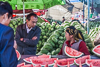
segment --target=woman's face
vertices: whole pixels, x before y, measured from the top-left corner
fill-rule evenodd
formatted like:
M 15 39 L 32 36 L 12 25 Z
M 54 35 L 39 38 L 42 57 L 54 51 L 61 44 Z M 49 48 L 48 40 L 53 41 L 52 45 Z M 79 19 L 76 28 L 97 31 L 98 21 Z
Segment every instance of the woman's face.
M 69 33 L 67 32 L 65 32 L 65 36 L 67 41 L 70 41 L 73 35 L 69 35 Z

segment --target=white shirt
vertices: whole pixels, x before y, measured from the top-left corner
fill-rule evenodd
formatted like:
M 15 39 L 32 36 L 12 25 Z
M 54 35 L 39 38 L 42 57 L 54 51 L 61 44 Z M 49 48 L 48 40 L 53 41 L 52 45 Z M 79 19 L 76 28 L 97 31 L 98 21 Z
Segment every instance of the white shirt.
M 32 28 L 32 27 L 29 29 L 26 23 L 27 34 L 28 32 L 29 34 L 29 32 Z

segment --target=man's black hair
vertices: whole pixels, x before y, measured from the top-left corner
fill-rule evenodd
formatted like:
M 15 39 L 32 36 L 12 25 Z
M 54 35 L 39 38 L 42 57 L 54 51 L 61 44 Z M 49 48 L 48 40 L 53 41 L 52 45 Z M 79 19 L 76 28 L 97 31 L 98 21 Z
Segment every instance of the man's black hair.
M 37 15 L 35 13 L 31 13 L 27 15 L 26 20 L 27 18 L 29 22 L 30 21 L 30 17 L 33 16 L 37 18 Z
M 7 2 L 0 1 L 0 15 L 5 15 L 3 14 L 8 13 L 8 18 L 12 16 L 13 12 L 11 5 Z

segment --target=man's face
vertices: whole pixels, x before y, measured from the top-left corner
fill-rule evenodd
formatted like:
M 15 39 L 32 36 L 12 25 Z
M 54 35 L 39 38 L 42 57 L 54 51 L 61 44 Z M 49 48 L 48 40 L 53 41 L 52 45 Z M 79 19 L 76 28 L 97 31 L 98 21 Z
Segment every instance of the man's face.
M 36 27 L 37 21 L 37 17 L 31 16 L 29 22 L 28 20 L 26 21 L 29 28 L 31 28 L 32 26 L 32 29 L 35 25 Z

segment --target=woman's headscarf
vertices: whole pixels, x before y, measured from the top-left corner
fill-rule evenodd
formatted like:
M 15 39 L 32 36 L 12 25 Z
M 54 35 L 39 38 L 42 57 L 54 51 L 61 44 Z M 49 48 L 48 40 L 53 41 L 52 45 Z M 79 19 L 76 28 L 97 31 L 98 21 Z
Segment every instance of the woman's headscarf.
M 73 35 L 73 36 L 76 41 L 80 41 L 78 40 L 80 39 L 84 41 L 84 39 L 83 35 L 81 31 L 76 29 L 74 26 L 69 26 L 71 27 L 67 27 L 66 32 L 70 33 L 69 34 L 69 35 Z

